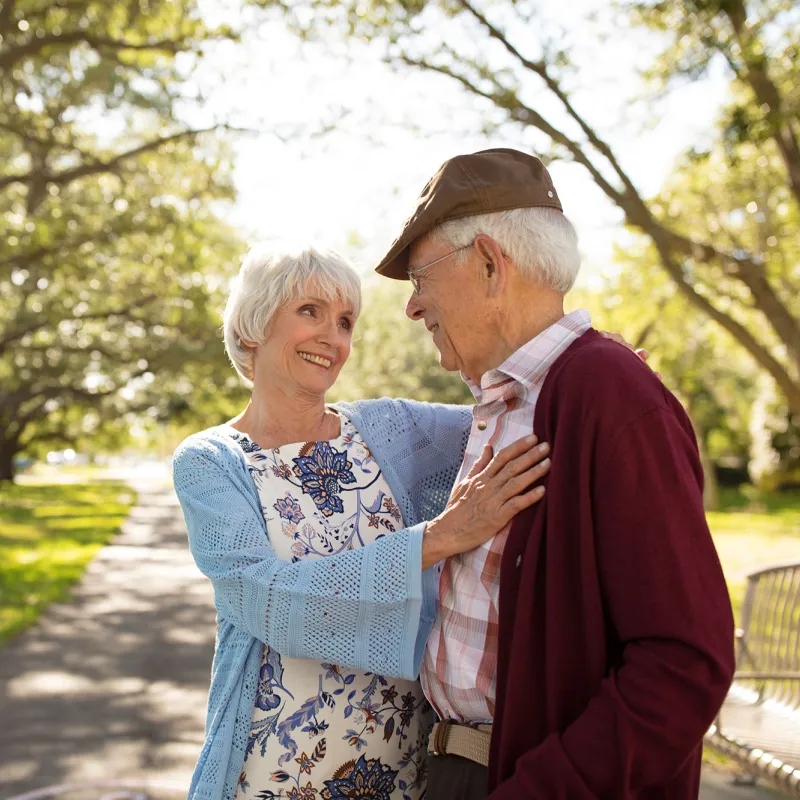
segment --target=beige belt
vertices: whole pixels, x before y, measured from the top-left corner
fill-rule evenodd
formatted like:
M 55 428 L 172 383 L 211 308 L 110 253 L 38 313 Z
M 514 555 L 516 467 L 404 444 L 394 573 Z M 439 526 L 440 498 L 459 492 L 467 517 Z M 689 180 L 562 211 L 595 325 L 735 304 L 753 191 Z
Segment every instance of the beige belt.
M 435 723 L 431 732 L 428 747 L 428 753 L 435 755 L 455 755 L 468 759 L 484 766 L 488 766 L 491 734 L 492 728 L 491 724 L 483 724 L 472 726 L 451 721 Z

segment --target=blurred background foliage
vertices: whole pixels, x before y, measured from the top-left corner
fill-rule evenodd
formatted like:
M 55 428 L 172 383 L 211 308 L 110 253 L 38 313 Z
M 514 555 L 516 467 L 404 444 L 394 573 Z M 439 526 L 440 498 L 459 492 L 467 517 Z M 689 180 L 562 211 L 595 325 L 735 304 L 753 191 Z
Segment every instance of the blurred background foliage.
M 0 479 L 12 477 L 14 461 L 68 444 L 88 452 L 121 449 L 134 431 L 166 451 L 180 435 L 231 416 L 247 398 L 222 354 L 219 314 L 228 280 L 238 267 L 244 237 L 225 221 L 234 196 L 231 144 L 239 134 L 228 121 L 202 114 L 204 98 L 192 76 L 207 45 L 239 37 L 235 27 L 206 25 L 197 1 L 0 0 Z M 534 153 L 582 165 L 626 225 L 604 285 L 575 290 L 569 305 L 588 307 L 597 327 L 613 330 L 652 352 L 651 362 L 687 407 L 697 431 L 710 480 L 707 501 L 717 503 L 716 477 L 725 485 L 753 478 L 772 488 L 797 484 L 800 475 L 800 7 L 788 0 L 617 1 L 596 24 L 601 39 L 609 25 L 652 38 L 657 54 L 642 70 L 641 95 L 657 123 L 665 96 L 714 72 L 724 74 L 729 94 L 714 128 L 684 153 L 659 191 L 647 196 L 595 121 L 583 115 L 575 98 L 587 78 L 570 56 L 575 31 L 537 25 L 537 3 L 518 0 L 378 2 L 374 0 L 240 0 L 270 19 L 279 18 L 307 43 L 370 42 L 396 70 L 442 75 L 480 109 L 485 133 L 514 128 Z M 353 354 L 336 388 L 335 397 L 409 396 L 424 400 L 469 402 L 471 396 L 456 376 L 441 373 L 426 332 L 404 319 L 405 284 L 368 279 Z
M 242 246 L 234 230 L 222 221 L 217 209 L 233 199 L 229 151 L 219 125 L 188 126 L 179 111 L 182 104 L 196 103 L 186 79 L 203 44 L 210 39 L 233 35 L 228 29 L 207 29 L 194 2 L 137 2 L 4 0 L 0 8 L 0 148 L 3 153 L 0 197 L 0 479 L 11 477 L 14 457 L 70 445 L 76 449 L 120 447 L 138 419 L 165 420 L 196 398 L 197 389 L 218 384 L 223 391 L 235 390 L 218 347 L 207 347 L 215 333 L 220 293 Z

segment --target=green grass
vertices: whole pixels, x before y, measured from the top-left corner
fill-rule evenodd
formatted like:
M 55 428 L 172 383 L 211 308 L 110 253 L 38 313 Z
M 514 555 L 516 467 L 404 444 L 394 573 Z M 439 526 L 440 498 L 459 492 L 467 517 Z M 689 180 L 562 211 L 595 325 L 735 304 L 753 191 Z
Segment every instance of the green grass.
M 708 520 L 726 577 L 732 601 L 737 617 L 744 595 L 748 573 L 777 562 L 800 560 L 800 492 L 765 494 L 760 493 L 752 487 L 746 487 L 742 490 L 723 490 L 720 499 L 720 510 L 707 513 Z
M 89 484 L 0 485 L 0 644 L 33 623 L 50 603 L 66 598 L 70 587 L 81 575 L 96 552 L 111 539 L 125 519 L 134 500 L 134 493 L 130 488 L 118 483 L 96 482 Z

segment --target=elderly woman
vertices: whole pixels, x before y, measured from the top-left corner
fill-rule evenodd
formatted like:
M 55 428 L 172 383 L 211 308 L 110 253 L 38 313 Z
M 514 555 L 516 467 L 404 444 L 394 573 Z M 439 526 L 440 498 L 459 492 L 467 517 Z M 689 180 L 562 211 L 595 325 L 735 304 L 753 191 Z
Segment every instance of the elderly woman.
M 218 631 L 204 744 L 189 795 L 198 800 L 271 800 L 416 799 L 424 796 L 424 760 L 431 715 L 416 678 L 435 612 L 439 560 L 475 548 L 499 532 L 516 513 L 540 499 L 545 489 L 530 486 L 548 470 L 547 447 L 530 437 L 493 456 L 488 450 L 451 494 L 471 421 L 469 408 L 388 399 L 328 405 L 324 398 L 348 358 L 361 301 L 358 275 L 339 255 L 312 250 L 279 254 L 255 248 L 247 257 L 225 307 L 225 345 L 235 369 L 254 388 L 247 408 L 232 421 L 189 437 L 175 453 L 174 479 L 188 527 L 191 550 L 200 569 L 211 579 L 218 613 Z

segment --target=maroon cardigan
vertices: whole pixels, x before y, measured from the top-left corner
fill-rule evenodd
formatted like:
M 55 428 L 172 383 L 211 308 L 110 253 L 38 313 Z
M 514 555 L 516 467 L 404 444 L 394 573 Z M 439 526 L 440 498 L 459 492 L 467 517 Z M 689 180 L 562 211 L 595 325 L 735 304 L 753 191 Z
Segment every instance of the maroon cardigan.
M 726 695 L 734 669 L 732 612 L 720 564 L 707 526 L 702 503 L 702 473 L 692 428 L 683 408 L 642 362 L 622 347 L 589 331 L 560 356 L 548 373 L 535 409 L 534 433 L 552 444 L 553 454 L 545 499 L 515 519 L 501 561 L 497 697 L 489 770 L 490 800 L 689 800 L 698 794 L 702 738 Z

